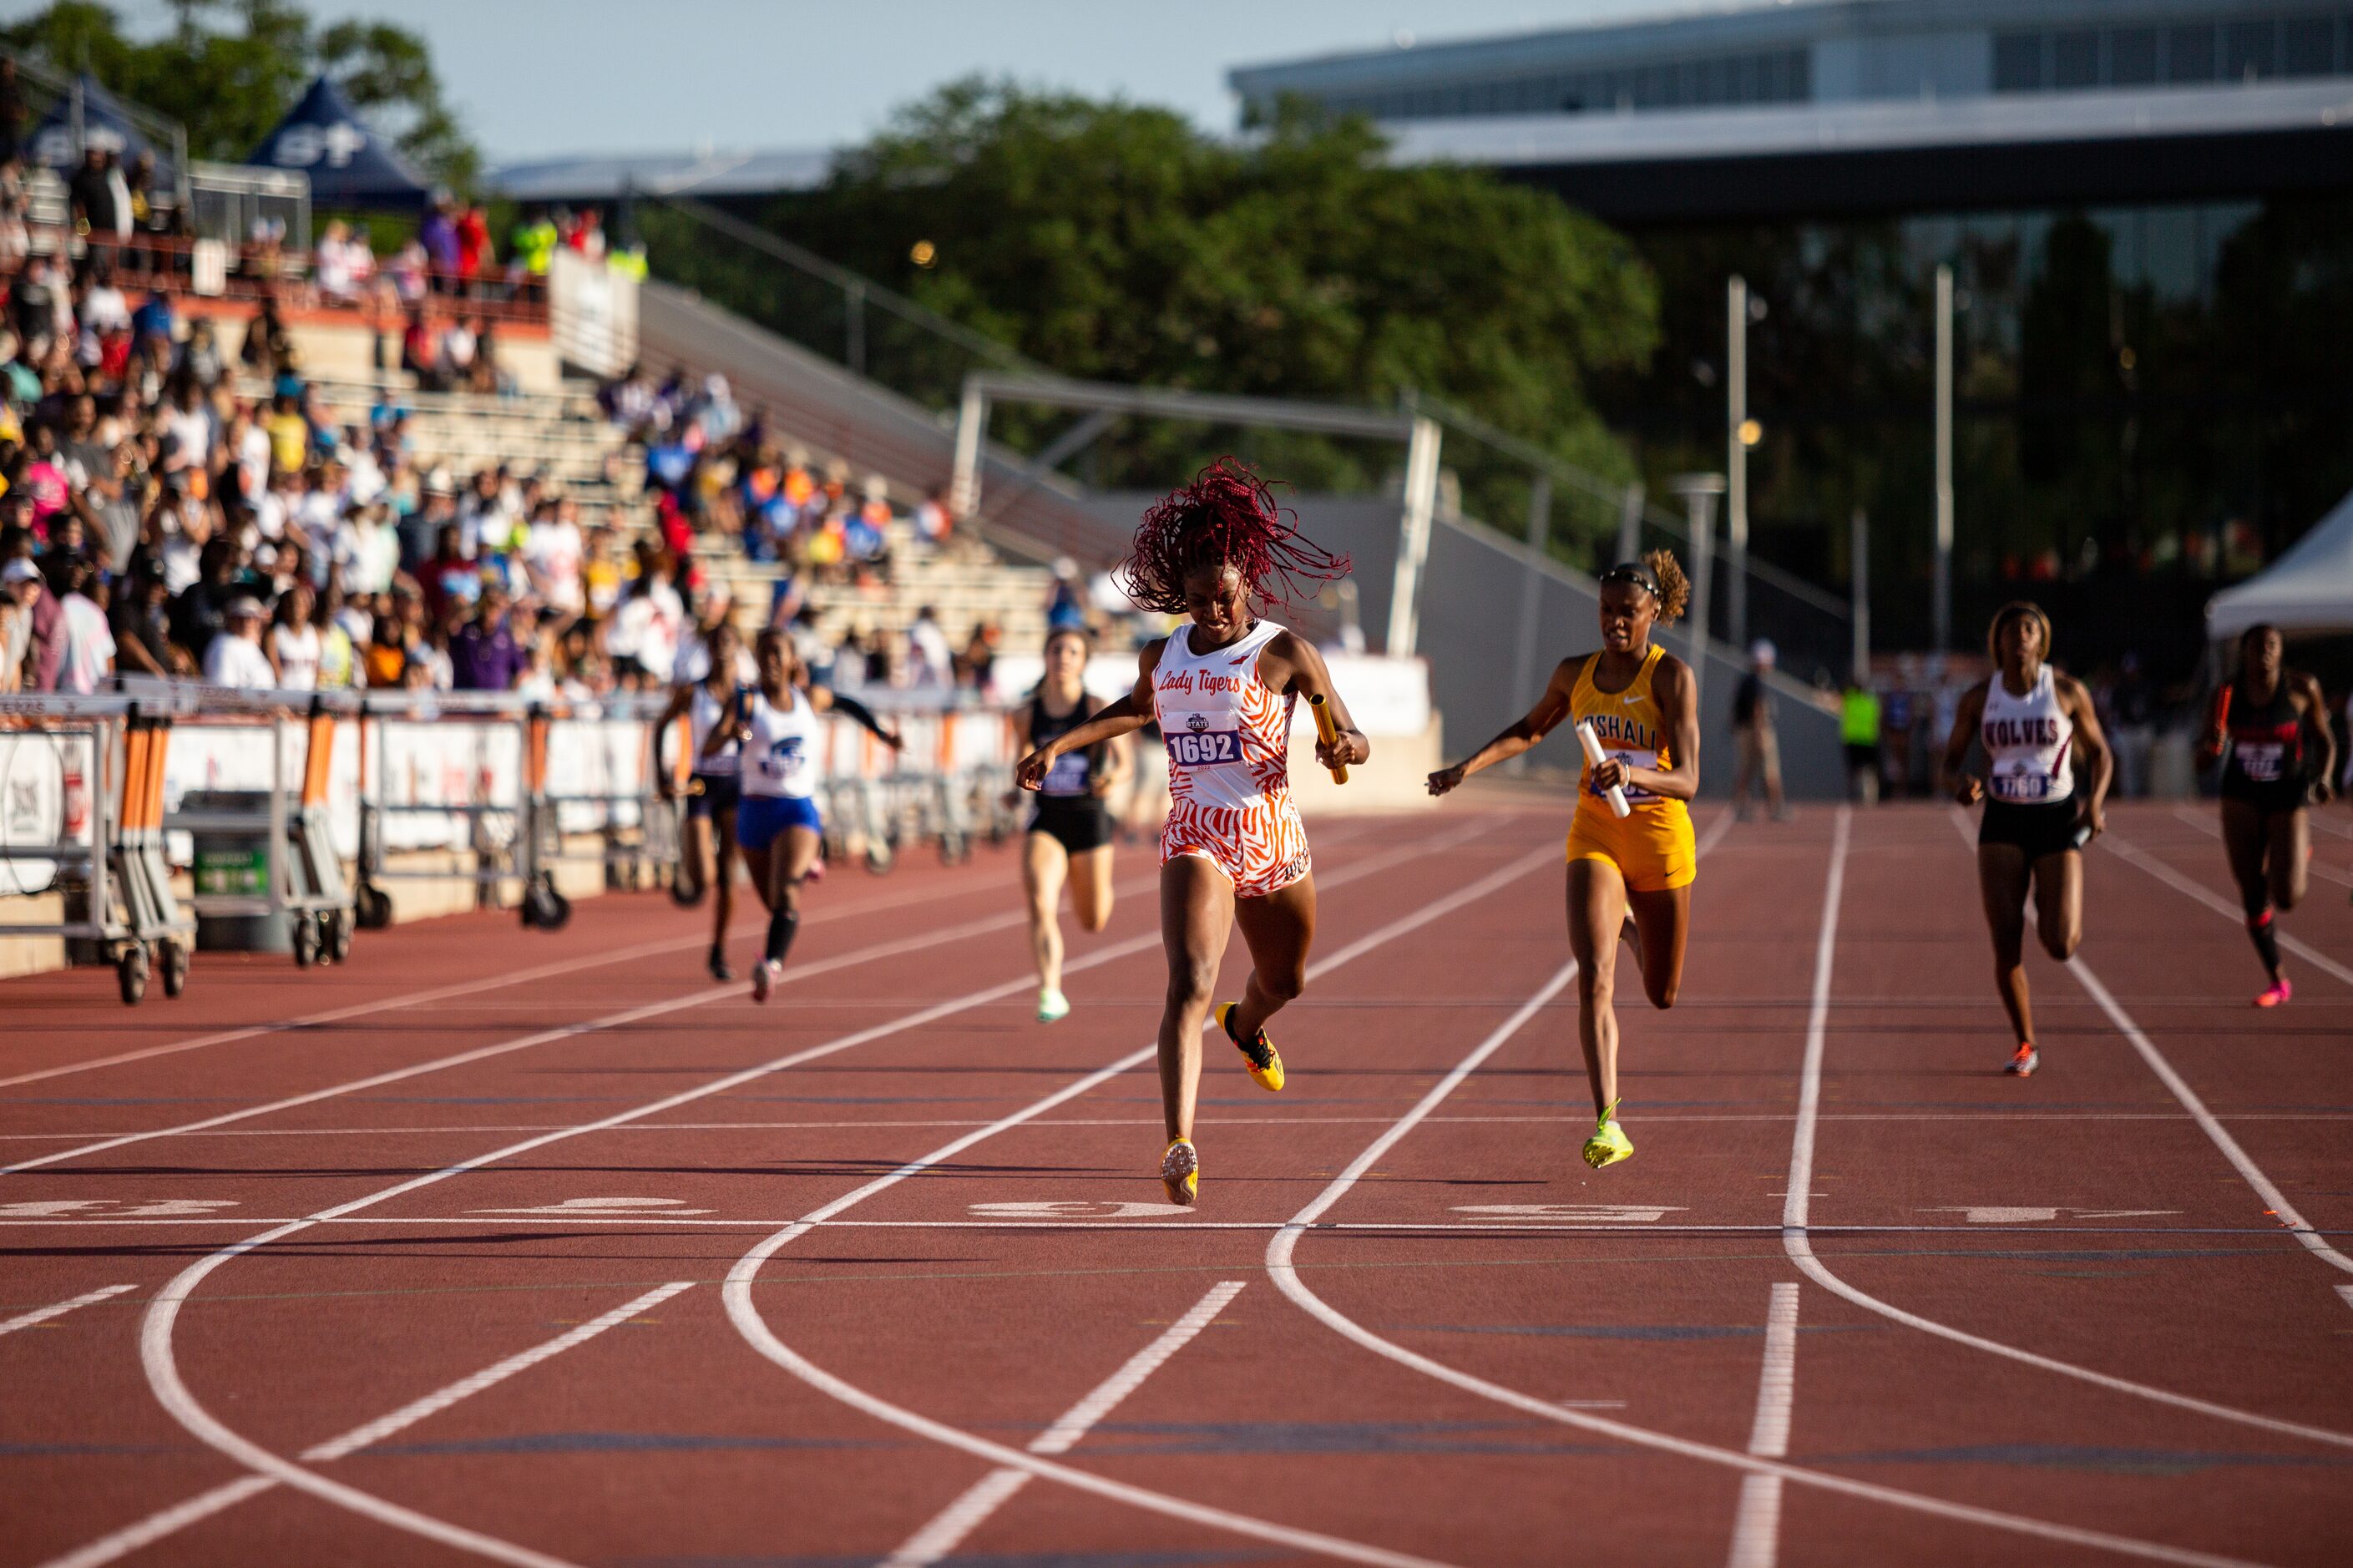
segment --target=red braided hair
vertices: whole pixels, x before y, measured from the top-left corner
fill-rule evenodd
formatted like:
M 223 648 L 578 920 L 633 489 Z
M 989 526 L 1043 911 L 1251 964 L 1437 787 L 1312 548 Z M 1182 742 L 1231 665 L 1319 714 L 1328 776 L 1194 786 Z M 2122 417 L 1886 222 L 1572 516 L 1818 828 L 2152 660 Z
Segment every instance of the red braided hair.
M 1190 484 L 1169 494 L 1145 513 L 1113 580 L 1143 608 L 1176 616 L 1187 613 L 1184 584 L 1189 574 L 1203 568 L 1233 567 L 1251 594 L 1271 604 L 1289 604 L 1303 586 L 1335 581 L 1349 574 L 1349 560 L 1329 554 L 1303 537 L 1294 527 L 1296 513 L 1277 504 L 1266 481 L 1235 458 L 1224 458 L 1204 468 Z

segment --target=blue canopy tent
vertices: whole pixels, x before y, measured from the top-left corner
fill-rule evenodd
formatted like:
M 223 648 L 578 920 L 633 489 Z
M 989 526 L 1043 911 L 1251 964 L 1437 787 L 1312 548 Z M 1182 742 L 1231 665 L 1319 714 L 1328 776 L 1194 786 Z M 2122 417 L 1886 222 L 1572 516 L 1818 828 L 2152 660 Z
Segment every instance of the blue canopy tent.
M 132 120 L 131 112 L 91 75 L 82 72 L 67 91 L 61 93 L 30 137 L 31 161 L 43 166 L 69 171 L 80 163 L 83 148 L 94 146 L 116 153 L 127 167 L 143 153 L 154 153 L 159 164 L 170 163 L 170 149 L 155 147 Z
M 304 172 L 309 176 L 311 203 L 319 207 L 407 210 L 423 206 L 431 188 L 401 156 L 392 142 L 369 128 L 332 78 L 322 74 L 247 161 L 251 164 Z

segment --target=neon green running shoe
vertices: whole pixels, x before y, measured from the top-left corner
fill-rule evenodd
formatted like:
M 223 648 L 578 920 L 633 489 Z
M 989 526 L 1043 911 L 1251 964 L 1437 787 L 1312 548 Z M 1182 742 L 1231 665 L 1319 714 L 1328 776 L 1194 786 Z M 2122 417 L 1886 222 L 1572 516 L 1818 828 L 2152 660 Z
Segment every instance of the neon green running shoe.
M 1621 1101 L 1612 1100 L 1598 1120 L 1596 1130 L 1582 1146 L 1582 1158 L 1590 1168 L 1597 1170 L 1630 1157 L 1634 1150 L 1630 1141 L 1615 1119 L 1615 1112 Z

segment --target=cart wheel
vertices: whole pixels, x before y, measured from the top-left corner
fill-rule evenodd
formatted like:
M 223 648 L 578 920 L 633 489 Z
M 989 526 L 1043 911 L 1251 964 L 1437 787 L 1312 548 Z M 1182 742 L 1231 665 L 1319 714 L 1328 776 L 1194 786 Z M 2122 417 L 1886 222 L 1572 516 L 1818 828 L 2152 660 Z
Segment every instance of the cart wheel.
M 297 911 L 290 917 L 290 931 L 293 959 L 298 967 L 310 968 L 320 957 L 321 939 L 318 922 L 310 913 Z
M 705 880 L 698 868 L 691 872 L 682 861 L 673 874 L 670 888 L 670 895 L 676 907 L 693 908 L 701 904 L 706 892 Z
M 360 929 L 376 930 L 385 929 L 392 921 L 392 905 L 388 895 L 380 888 L 365 883 L 359 885 L 354 896 L 354 912 Z
M 943 866 L 953 867 L 970 858 L 968 842 L 960 835 L 943 834 L 939 840 L 939 856 Z
M 880 837 L 869 838 L 865 859 L 866 867 L 870 873 L 878 876 L 888 874 L 893 868 L 894 855 L 889 845 Z
M 164 993 L 167 997 L 177 998 L 184 993 L 190 970 L 189 952 L 176 942 L 167 939 L 159 943 L 160 966 Z
M 522 921 L 526 927 L 553 931 L 560 929 L 568 922 L 571 912 L 571 900 L 555 889 L 550 880 L 542 879 L 533 882 L 526 889 L 521 908 Z
M 151 971 L 151 960 L 145 945 L 134 942 L 125 946 L 117 958 L 118 978 L 121 998 L 126 1005 L 136 1005 L 143 999 Z
M 329 912 L 325 918 L 325 944 L 328 954 L 334 963 L 341 963 L 347 960 L 352 945 L 354 929 L 353 910 L 337 910 Z

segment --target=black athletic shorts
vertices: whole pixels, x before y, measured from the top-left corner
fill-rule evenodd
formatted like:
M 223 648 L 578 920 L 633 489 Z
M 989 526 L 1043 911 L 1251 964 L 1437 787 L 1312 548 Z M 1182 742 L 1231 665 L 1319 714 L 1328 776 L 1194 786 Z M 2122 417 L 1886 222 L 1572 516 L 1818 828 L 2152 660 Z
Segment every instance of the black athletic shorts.
M 732 812 L 737 809 L 740 798 L 740 774 L 710 774 L 698 772 L 691 776 L 702 788 L 689 796 L 689 816 L 707 817 L 715 812 Z
M 1981 818 L 1978 845 L 2010 844 L 2021 848 L 2030 863 L 2043 857 L 2081 848 L 2075 805 L 2072 795 L 2060 801 L 2021 805 L 1987 799 Z
M 2241 800 L 2253 805 L 2266 815 L 2286 814 L 2307 806 L 2310 784 L 2300 771 L 2277 780 L 2258 780 L 2250 778 L 2234 766 L 2226 764 L 2218 786 L 2221 798 Z
M 1066 798 L 1057 796 L 1039 801 L 1027 830 L 1048 835 L 1060 842 L 1068 853 L 1075 855 L 1104 847 L 1113 841 L 1113 827 L 1110 811 L 1099 798 Z

